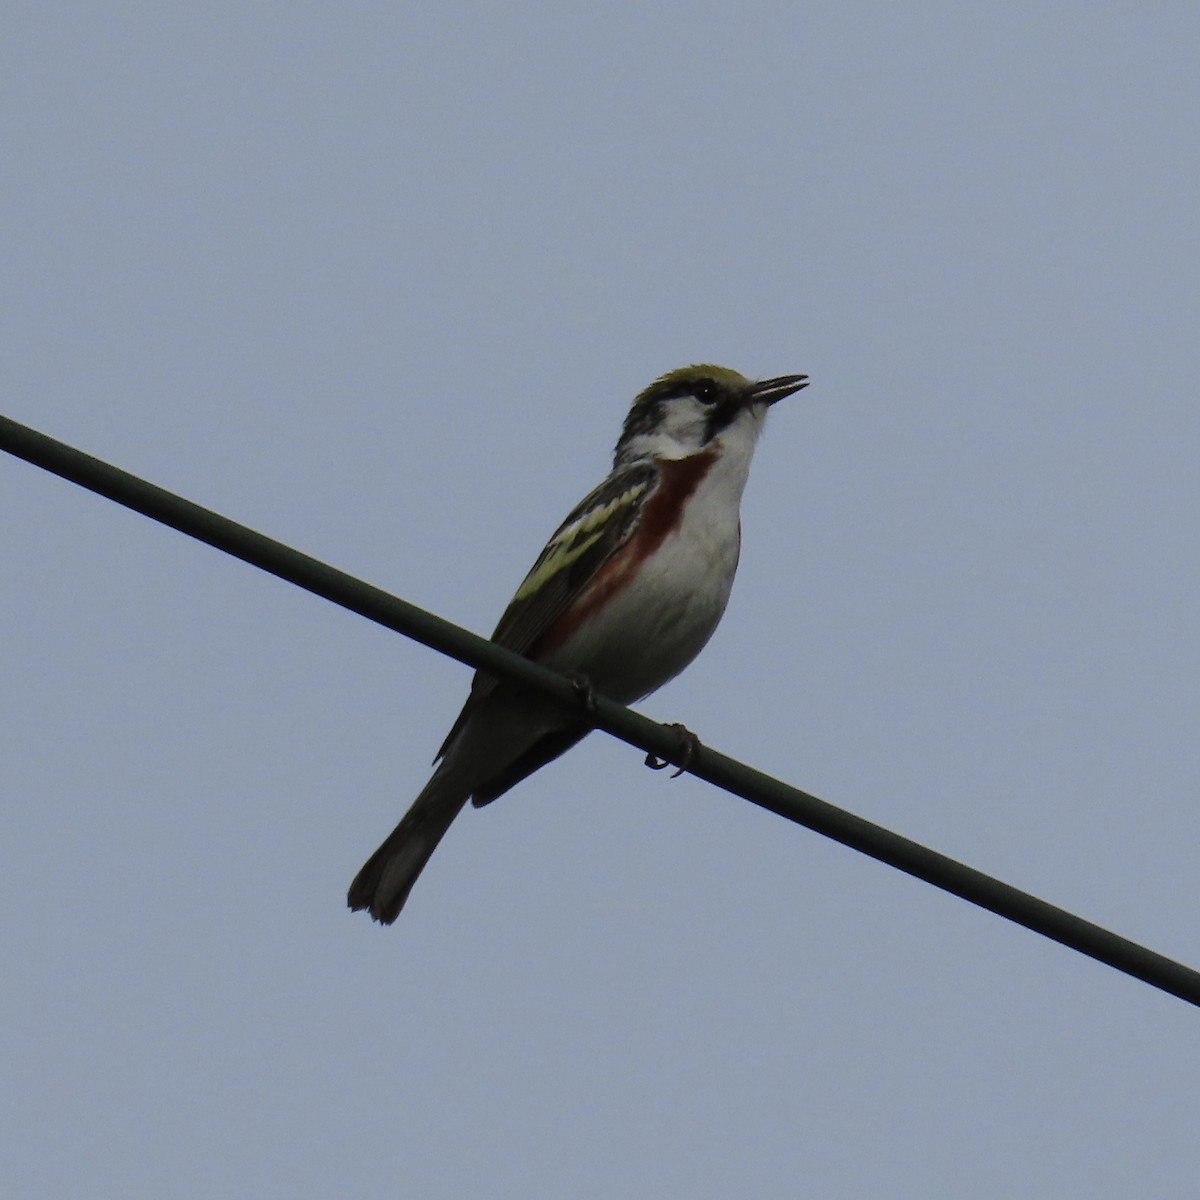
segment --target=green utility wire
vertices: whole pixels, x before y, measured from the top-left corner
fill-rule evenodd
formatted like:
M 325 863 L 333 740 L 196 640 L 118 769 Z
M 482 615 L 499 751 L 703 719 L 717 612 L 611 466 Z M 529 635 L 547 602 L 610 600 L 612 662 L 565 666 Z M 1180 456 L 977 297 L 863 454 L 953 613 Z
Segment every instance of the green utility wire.
M 577 686 L 557 674 L 343 572 L 10 419 L 0 415 L 0 449 L 150 517 L 464 663 L 545 692 L 563 704 L 579 706 Z M 834 806 L 705 746 L 689 762 L 687 771 L 745 799 L 1200 1007 L 1200 972 L 1179 963 L 913 841 Z M 595 726 L 660 758 L 675 761 L 681 750 L 679 732 L 601 697 L 596 697 Z

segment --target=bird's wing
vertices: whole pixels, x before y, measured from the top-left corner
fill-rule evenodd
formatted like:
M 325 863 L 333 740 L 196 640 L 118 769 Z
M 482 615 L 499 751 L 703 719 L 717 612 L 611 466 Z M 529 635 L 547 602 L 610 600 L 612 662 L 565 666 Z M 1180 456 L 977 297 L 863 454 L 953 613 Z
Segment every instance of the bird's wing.
M 554 533 L 508 605 L 490 640 L 517 653 L 525 653 L 552 625 L 615 552 L 628 540 L 638 525 L 645 503 L 659 482 L 660 470 L 654 463 L 635 463 L 613 473 L 577 505 Z M 467 703 L 436 757 L 442 757 L 477 704 L 497 686 L 495 677 L 477 671 Z
M 638 524 L 646 500 L 658 481 L 659 468 L 651 463 L 639 463 L 615 473 L 578 504 L 555 532 L 518 589 L 490 639 L 518 653 L 524 652 L 542 636 L 615 552 L 628 540 Z

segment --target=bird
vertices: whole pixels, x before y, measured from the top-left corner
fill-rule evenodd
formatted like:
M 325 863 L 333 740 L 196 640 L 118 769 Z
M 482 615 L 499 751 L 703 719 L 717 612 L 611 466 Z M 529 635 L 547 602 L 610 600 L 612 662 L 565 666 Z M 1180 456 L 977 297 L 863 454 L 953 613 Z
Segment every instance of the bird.
M 596 693 L 624 705 L 639 701 L 679 674 L 707 644 L 726 608 L 741 551 L 740 503 L 753 455 L 769 406 L 807 386 L 809 377 L 799 373 L 754 381 L 726 367 L 698 363 L 664 373 L 635 397 L 625 418 L 609 475 L 575 507 L 549 539 L 491 634 L 493 642 L 579 681 L 583 702 L 576 711 L 480 671 L 475 674 L 468 698 L 434 760 L 437 769 L 394 830 L 365 863 L 348 889 L 348 905 L 387 925 L 395 921 L 432 853 L 469 799 L 476 808 L 487 804 L 579 742 L 589 731 L 586 700 Z

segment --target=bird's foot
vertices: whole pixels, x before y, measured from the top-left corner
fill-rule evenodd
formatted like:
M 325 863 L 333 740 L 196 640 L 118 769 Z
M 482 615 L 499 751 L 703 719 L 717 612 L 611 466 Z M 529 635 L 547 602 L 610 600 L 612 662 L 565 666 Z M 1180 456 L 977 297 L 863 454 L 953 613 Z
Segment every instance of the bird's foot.
M 695 733 L 680 723 L 672 723 L 666 727 L 675 731 L 679 739 L 679 754 L 671 759 L 661 759 L 652 753 L 648 753 L 644 761 L 646 766 L 654 770 L 661 770 L 673 764 L 678 768 L 672 773 L 671 778 L 677 778 L 689 768 L 701 748 L 701 741 Z
M 596 710 L 596 696 L 590 679 L 584 674 L 580 672 L 571 672 L 566 675 L 577 696 L 580 705 L 587 717 L 594 717 Z

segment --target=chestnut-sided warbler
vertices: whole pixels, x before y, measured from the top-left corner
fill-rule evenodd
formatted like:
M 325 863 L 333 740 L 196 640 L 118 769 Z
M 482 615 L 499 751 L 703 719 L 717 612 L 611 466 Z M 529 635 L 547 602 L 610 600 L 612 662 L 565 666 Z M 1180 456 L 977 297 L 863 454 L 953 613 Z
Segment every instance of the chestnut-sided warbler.
M 664 374 L 635 398 L 626 417 L 609 476 L 572 511 L 550 539 L 501 618 L 491 640 L 551 668 L 585 681 L 598 693 L 625 705 L 647 696 L 683 670 L 706 644 L 725 610 L 740 555 L 740 499 L 768 406 L 806 386 L 807 375 L 790 375 L 756 382 L 722 366 L 694 365 Z M 427 860 L 468 799 L 477 807 L 488 803 L 581 740 L 590 729 L 582 708 L 576 711 L 479 672 L 462 711 L 436 757 L 441 763 L 399 824 L 362 868 L 349 888 L 348 904 L 384 923 L 394 922 Z

